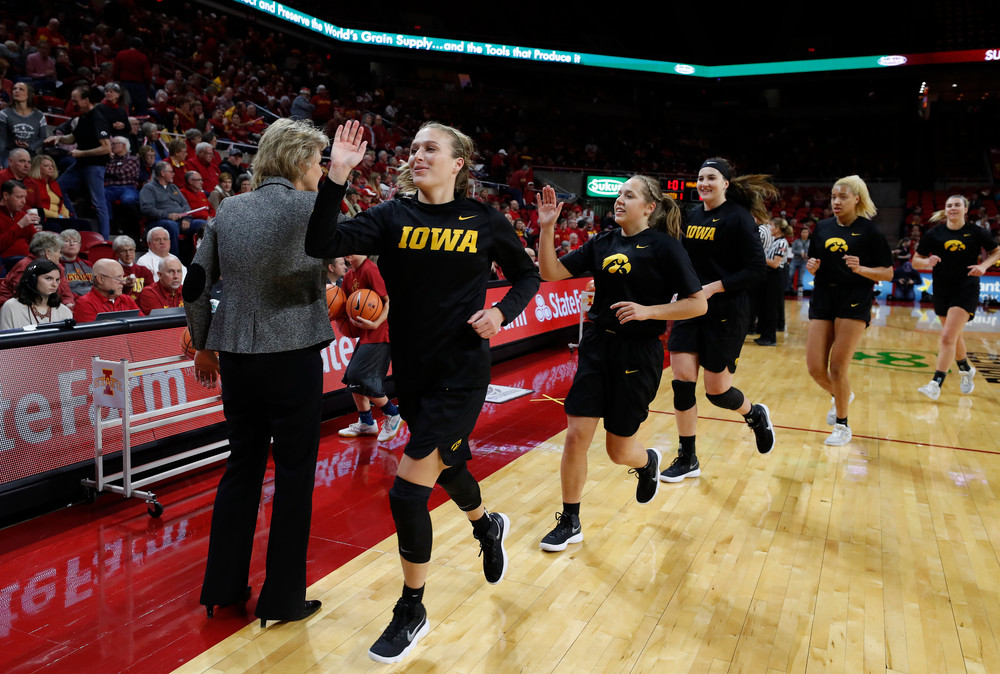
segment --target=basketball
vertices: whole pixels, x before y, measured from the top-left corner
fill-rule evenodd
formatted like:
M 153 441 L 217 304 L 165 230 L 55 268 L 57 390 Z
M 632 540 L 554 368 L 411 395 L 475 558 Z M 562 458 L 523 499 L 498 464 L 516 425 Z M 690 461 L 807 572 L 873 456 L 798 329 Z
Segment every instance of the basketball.
M 352 324 L 346 317 L 342 317 L 336 320 L 337 328 L 340 334 L 349 338 L 354 339 L 360 338 L 361 329 Z
M 381 314 L 383 307 L 381 299 L 373 290 L 367 289 L 360 289 L 351 294 L 347 303 L 347 312 L 350 317 L 355 319 L 362 318 L 368 320 L 375 320 Z
M 185 326 L 180 338 L 180 345 L 183 355 L 189 358 L 193 358 L 195 354 L 196 350 L 193 345 L 192 339 L 188 328 Z
M 346 296 L 343 290 L 339 286 L 333 285 L 326 288 L 326 297 L 328 308 L 329 319 L 333 320 L 341 316 L 343 312 L 346 300 Z

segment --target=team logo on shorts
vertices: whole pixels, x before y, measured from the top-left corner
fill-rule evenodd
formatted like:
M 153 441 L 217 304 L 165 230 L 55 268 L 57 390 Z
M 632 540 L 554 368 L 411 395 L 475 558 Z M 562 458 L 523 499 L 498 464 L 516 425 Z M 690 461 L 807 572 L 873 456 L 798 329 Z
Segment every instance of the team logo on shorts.
M 462 442 L 462 441 L 463 440 L 459 439 L 450 447 L 450 451 L 454 452 L 458 449 Z
M 948 240 L 944 245 L 945 250 L 952 252 L 961 251 L 966 249 L 965 244 L 960 240 Z
M 602 270 L 612 274 L 629 274 L 631 267 L 629 259 L 626 255 L 618 253 L 607 257 L 602 261 Z
M 837 253 L 846 253 L 848 250 L 847 242 L 843 239 L 838 237 L 834 237 L 827 240 L 824 247 L 832 252 Z

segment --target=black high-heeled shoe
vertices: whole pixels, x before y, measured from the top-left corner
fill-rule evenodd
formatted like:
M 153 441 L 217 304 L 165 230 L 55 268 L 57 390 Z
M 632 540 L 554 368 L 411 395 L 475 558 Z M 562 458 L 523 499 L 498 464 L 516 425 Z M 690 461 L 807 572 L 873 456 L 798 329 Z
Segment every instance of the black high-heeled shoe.
M 261 628 L 266 628 L 268 621 L 277 622 L 289 622 L 302 620 L 312 615 L 320 609 L 322 604 L 320 600 L 306 600 L 301 610 L 297 613 L 292 615 L 265 617 L 258 615 L 261 621 Z
M 246 602 L 250 598 L 252 589 L 251 586 L 247 586 L 242 597 L 235 601 L 226 603 L 206 605 L 206 609 L 207 617 L 210 619 L 214 617 L 214 607 L 216 606 L 223 607 Z

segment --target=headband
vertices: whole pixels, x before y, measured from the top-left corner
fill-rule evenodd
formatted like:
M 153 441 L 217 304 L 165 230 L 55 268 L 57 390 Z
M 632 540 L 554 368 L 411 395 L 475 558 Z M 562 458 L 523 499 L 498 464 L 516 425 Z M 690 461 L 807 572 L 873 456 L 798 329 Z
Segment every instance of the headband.
M 725 180 L 730 181 L 730 166 L 725 162 L 709 159 L 702 164 L 701 169 L 706 168 L 706 167 L 715 169 L 721 173 Z

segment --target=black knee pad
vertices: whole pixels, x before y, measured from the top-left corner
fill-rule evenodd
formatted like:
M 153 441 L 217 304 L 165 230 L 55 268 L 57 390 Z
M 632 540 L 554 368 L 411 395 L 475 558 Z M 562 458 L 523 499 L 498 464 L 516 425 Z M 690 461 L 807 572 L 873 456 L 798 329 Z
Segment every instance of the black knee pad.
M 399 553 L 403 559 L 412 563 L 426 563 L 430 561 L 433 535 L 431 519 L 428 509 L 428 502 L 433 488 L 417 485 L 397 476 L 389 492 L 390 507 L 397 531 Z
M 443 471 L 438 478 L 437 482 L 461 510 L 465 512 L 473 511 L 482 505 L 481 491 L 478 483 L 468 470 L 467 462 L 463 461 L 460 465 L 450 467 Z
M 731 410 L 737 410 L 743 405 L 745 398 L 742 392 L 734 387 L 730 387 L 728 390 L 720 394 L 706 394 L 707 399 L 713 404 L 718 407 Z
M 678 411 L 686 411 L 692 408 L 696 405 L 696 395 L 695 397 L 696 382 L 683 381 L 674 379 L 672 385 L 674 396 L 674 408 Z

